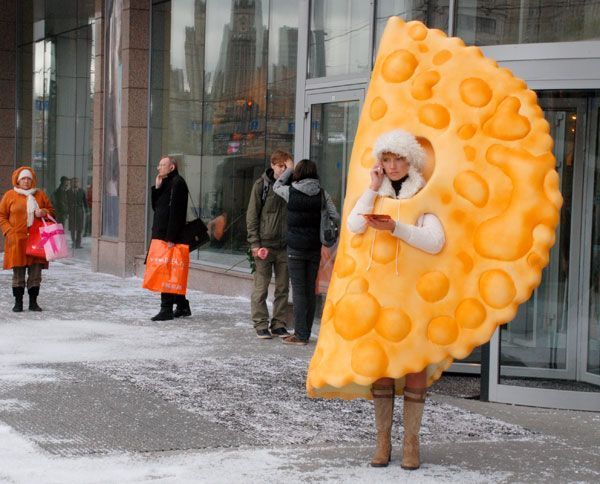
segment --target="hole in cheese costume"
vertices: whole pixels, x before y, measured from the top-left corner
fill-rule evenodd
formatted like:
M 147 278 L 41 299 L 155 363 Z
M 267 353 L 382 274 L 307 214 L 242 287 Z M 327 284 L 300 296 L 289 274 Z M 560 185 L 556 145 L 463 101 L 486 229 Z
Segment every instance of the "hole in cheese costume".
M 562 200 L 548 125 L 533 93 L 524 82 L 483 55 L 478 47 L 466 47 L 459 38 L 448 38 L 443 32 L 394 17 L 389 20 L 381 42 L 354 143 L 350 166 L 339 247 L 323 313 L 317 346 L 308 370 L 307 390 L 310 397 L 371 398 L 371 384 L 383 377 L 395 378 L 397 395 L 402 393 L 405 375 L 426 370 L 429 387 L 455 359 L 463 359 L 476 347 L 488 341 L 498 325 L 509 322 L 539 284 L 553 244 Z M 382 135 L 399 129 L 414 134 L 426 153 L 422 168 L 423 186 L 406 196 L 418 184 L 405 182 L 397 199 L 384 184 L 377 195 L 368 193 L 375 144 Z M 361 227 L 351 212 L 358 204 L 361 210 L 373 200 L 373 213 L 388 214 L 399 223 L 394 233 Z M 410 245 L 411 226 L 433 226 L 439 223 L 444 237 L 442 250 L 435 254 L 437 241 L 429 248 Z

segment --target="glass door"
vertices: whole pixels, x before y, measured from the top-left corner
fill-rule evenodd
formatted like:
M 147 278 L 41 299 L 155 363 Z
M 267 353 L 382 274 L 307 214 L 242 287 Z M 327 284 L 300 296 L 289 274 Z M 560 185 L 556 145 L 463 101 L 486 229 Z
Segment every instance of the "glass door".
M 520 307 L 516 318 L 496 332 L 490 346 L 490 377 L 489 398 L 493 401 L 585 410 L 600 410 L 600 373 L 598 321 L 598 250 L 600 225 L 598 221 L 598 100 L 598 91 L 543 91 L 538 94 L 554 140 L 554 153 L 564 201 L 556 234 L 556 242 L 551 251 L 549 264 L 544 270 L 541 283 L 528 302 Z
M 569 301 L 576 301 L 576 284 L 569 286 L 569 281 L 577 281 L 578 257 L 576 244 L 573 248 L 571 242 L 579 239 L 580 225 L 576 222 L 577 214 L 581 213 L 579 197 L 581 190 L 574 191 L 575 159 L 578 163 L 577 170 L 580 177 L 584 152 L 586 99 L 542 99 L 541 102 L 551 129 L 551 134 L 554 140 L 554 151 L 564 200 L 555 244 L 551 252 L 549 265 L 544 269 L 542 282 L 527 303 L 520 306 L 518 314 L 514 320 L 501 328 L 500 338 L 501 342 L 501 381 L 510 384 L 529 384 L 528 377 L 573 379 L 576 375 L 576 350 L 577 322 L 576 304 L 569 304 Z
M 600 386 L 600 98 L 596 97 L 590 105 L 589 139 L 585 178 L 587 184 L 585 192 L 586 196 L 586 205 L 583 240 L 591 242 L 582 244 L 583 261 L 582 268 L 583 275 L 582 308 L 582 318 L 584 325 L 580 341 L 583 357 L 580 363 L 580 372 L 582 380 Z
M 317 163 L 322 186 L 330 194 L 340 213 L 342 208 L 346 185 L 346 178 L 364 95 L 363 89 L 312 94 L 307 94 L 308 125 L 305 129 L 305 146 L 309 146 L 308 157 Z
M 307 156 L 317 163 L 320 181 L 322 186 L 331 196 L 340 214 L 342 209 L 350 160 L 361 109 L 363 104 L 365 91 L 363 87 L 356 89 L 310 93 L 306 95 L 303 157 Z M 326 294 L 334 263 L 337 249 L 337 245 L 322 252 L 321 265 L 318 280 L 318 292 L 322 295 Z M 319 312 L 320 314 L 324 298 L 320 298 Z

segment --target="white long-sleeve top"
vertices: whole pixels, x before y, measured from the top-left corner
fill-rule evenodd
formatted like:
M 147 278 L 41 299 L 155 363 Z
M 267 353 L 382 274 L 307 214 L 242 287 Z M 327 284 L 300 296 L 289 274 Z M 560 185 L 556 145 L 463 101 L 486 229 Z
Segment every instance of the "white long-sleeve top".
M 431 254 L 436 254 L 441 251 L 445 243 L 445 232 L 440 220 L 436 215 L 429 213 L 425 213 L 418 218 L 416 225 L 406 224 L 399 221 L 395 221 L 396 226 L 392 233 L 396 237 L 410 245 Z M 372 213 L 376 198 L 379 194 L 375 191 L 368 188 L 358 200 L 347 219 L 347 226 L 350 231 L 354 233 L 364 233 L 368 227 L 365 218 L 360 214 Z

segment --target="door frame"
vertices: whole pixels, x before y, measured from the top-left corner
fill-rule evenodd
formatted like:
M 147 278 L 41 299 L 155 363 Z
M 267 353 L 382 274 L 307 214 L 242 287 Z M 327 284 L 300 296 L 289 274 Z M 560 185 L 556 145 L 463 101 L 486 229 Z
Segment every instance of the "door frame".
M 360 86 L 352 86 L 351 88 L 339 86 L 326 89 L 313 90 L 305 92 L 305 104 L 303 130 L 303 149 L 302 158 L 309 158 L 311 145 L 311 128 L 313 113 L 313 106 L 318 105 L 340 102 L 347 102 L 358 101 L 359 105 L 359 123 L 360 121 L 360 113 L 362 112 L 366 91 L 366 87 Z M 351 152 L 348 157 L 348 164 L 343 166 L 342 171 L 342 175 L 340 197 L 340 208 L 342 210 L 346 192 L 346 180 L 351 156 Z
M 336 102 L 340 102 L 359 101 L 359 112 L 362 112 L 366 90 L 366 86 L 360 85 L 353 85 L 351 86 L 338 86 L 315 90 L 309 90 L 305 92 L 304 101 L 303 134 L 302 132 L 302 149 L 301 158 L 307 158 L 310 154 L 310 140 L 311 130 L 312 106 L 318 104 L 324 104 Z
M 326 89 L 312 90 L 306 92 L 304 96 L 304 121 L 302 143 L 302 157 L 307 159 L 310 155 L 310 126 L 312 115 L 312 107 L 316 104 L 325 104 L 337 102 L 341 102 L 358 101 L 359 112 L 362 112 L 362 108 L 365 101 L 365 97 L 366 87 L 357 86 L 345 87 L 340 86 L 338 87 L 330 87 Z
M 583 194 L 584 200 L 582 215 L 582 227 L 580 252 L 582 256 L 580 261 L 581 267 L 581 274 L 580 299 L 579 303 L 580 309 L 580 328 L 578 344 L 581 349 L 581 356 L 579 360 L 577 377 L 583 381 L 600 386 L 600 376 L 587 371 L 587 365 L 589 354 L 590 301 L 590 293 L 592 254 L 590 248 L 593 232 L 593 216 L 595 181 L 596 157 L 600 155 L 600 99 L 596 98 L 588 102 L 588 129 L 586 135 L 586 145 L 585 166 Z
M 516 367 L 507 365 L 502 366 L 502 374 L 506 376 L 517 376 L 560 379 L 577 379 L 577 346 L 579 335 L 580 322 L 579 307 L 579 283 L 580 277 L 581 247 L 579 243 L 569 245 L 569 264 L 567 286 L 567 334 L 565 368 L 561 369 Z M 577 117 L 574 160 L 582 160 L 573 165 L 573 180 L 571 190 L 571 224 L 569 237 L 571 241 L 582 240 L 583 190 L 577 189 L 584 186 L 585 144 L 587 140 L 586 131 L 586 98 L 575 98 L 555 99 L 550 104 L 545 102 L 544 98 L 540 98 L 540 106 L 546 111 L 575 109 Z M 555 147 L 563 147 L 562 141 L 555 143 Z
M 592 374 L 598 381 L 583 378 L 582 371 L 587 360 L 587 331 L 588 325 L 586 301 L 585 283 L 589 283 L 590 254 L 586 246 L 591 238 L 591 226 L 589 222 L 591 215 L 593 191 L 593 166 L 589 161 L 593 157 L 587 148 L 590 137 L 593 122 L 588 123 L 591 102 L 583 98 L 554 99 L 551 106 L 545 107 L 545 110 L 556 108 L 577 108 L 577 121 L 574 160 L 580 160 L 578 164 L 574 161 L 571 216 L 570 240 L 576 242 L 570 246 L 567 294 L 567 322 L 568 326 L 566 364 L 566 370 L 532 369 L 504 366 L 503 375 L 517 375 L 563 379 L 574 379 L 600 385 L 600 378 Z M 537 388 L 500 383 L 500 328 L 497 328 L 490 342 L 489 400 L 497 402 L 580 410 L 598 411 L 600 407 L 600 392 L 585 392 Z M 581 354 L 586 356 L 578 358 L 580 348 L 586 348 Z M 541 98 L 539 103 L 543 106 L 545 99 Z

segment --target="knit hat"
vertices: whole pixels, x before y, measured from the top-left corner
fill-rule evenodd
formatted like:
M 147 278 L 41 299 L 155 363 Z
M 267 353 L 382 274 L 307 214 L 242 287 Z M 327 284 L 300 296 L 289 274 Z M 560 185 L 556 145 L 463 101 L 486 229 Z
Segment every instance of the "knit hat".
M 28 177 L 29 178 L 33 180 L 33 176 L 32 172 L 28 169 L 23 169 L 19 174 L 17 180 L 17 182 L 24 178 Z
M 422 170 L 425 164 L 426 155 L 424 150 L 415 137 L 415 136 L 408 132 L 400 129 L 396 129 L 385 133 L 379 136 L 376 141 L 372 153 L 377 160 L 381 160 L 382 153 L 390 152 L 402 157 L 405 157 L 410 165 L 420 171 Z

